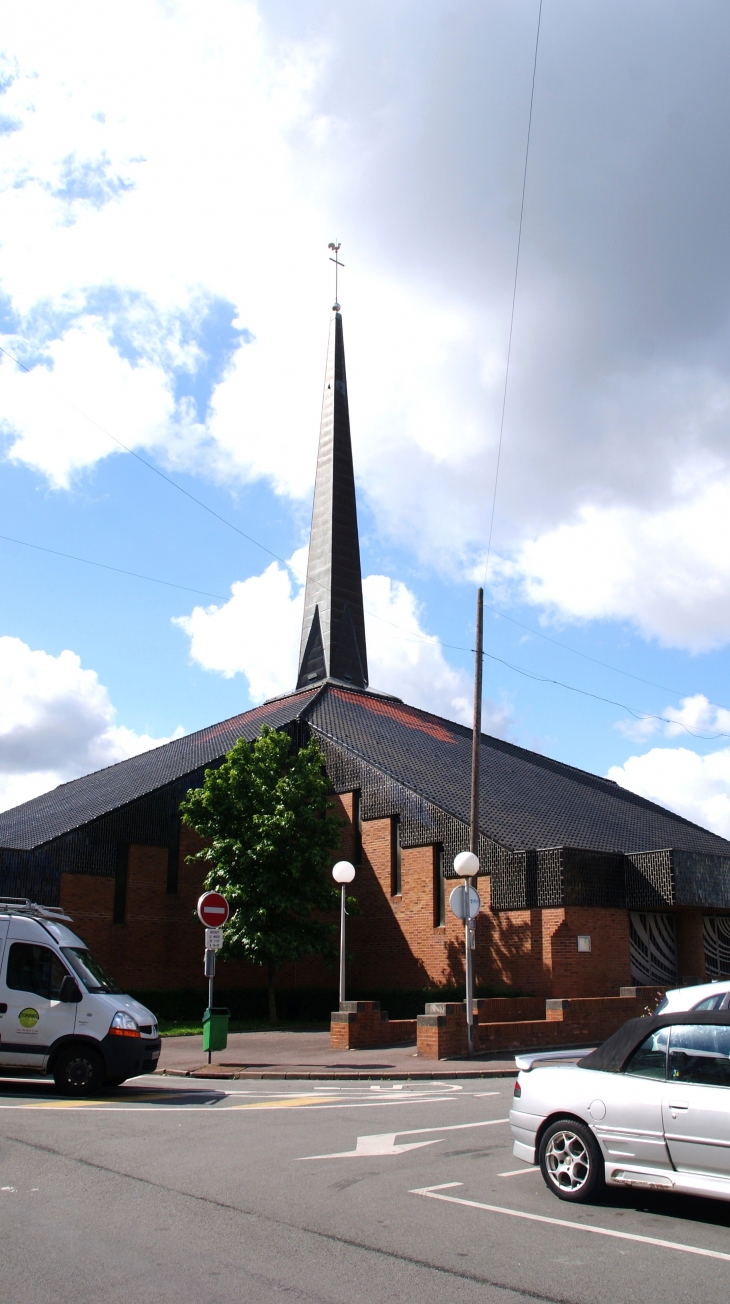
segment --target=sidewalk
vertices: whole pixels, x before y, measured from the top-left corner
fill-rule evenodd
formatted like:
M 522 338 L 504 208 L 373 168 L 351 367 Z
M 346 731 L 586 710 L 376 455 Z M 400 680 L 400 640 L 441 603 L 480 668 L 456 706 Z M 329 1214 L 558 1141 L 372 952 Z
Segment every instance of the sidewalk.
M 417 1057 L 415 1044 L 372 1050 L 335 1051 L 331 1049 L 329 1032 L 273 1031 L 229 1034 L 227 1050 L 213 1053 L 213 1063 L 207 1066 L 201 1036 L 164 1037 L 157 1073 L 175 1076 L 224 1079 L 299 1079 L 330 1080 L 385 1079 L 442 1080 L 469 1077 L 481 1078 L 512 1077 L 516 1073 L 513 1056 L 505 1054 L 491 1057 L 485 1056 L 471 1060 L 428 1060 Z

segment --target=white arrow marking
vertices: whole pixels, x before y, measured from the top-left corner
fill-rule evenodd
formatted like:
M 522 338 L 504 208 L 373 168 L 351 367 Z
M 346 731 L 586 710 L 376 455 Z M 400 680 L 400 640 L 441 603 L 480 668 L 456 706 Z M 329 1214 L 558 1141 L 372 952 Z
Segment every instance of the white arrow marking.
M 495 1125 L 508 1122 L 508 1119 L 497 1119 L 465 1124 L 416 1129 L 392 1133 L 368 1135 L 357 1138 L 356 1149 L 348 1152 L 337 1152 L 329 1154 L 300 1157 L 301 1160 L 314 1160 L 347 1157 L 365 1157 L 397 1155 L 413 1149 L 437 1143 L 442 1137 L 427 1142 L 395 1144 L 395 1138 L 399 1135 L 417 1135 L 436 1131 L 443 1132 Z
M 437 1138 L 432 1141 L 395 1145 L 396 1133 L 363 1136 L 357 1138 L 356 1149 L 348 1152 L 338 1152 L 331 1154 L 301 1157 L 305 1159 L 326 1159 L 344 1157 L 357 1157 L 390 1156 L 400 1154 L 406 1151 L 437 1143 L 441 1138 Z

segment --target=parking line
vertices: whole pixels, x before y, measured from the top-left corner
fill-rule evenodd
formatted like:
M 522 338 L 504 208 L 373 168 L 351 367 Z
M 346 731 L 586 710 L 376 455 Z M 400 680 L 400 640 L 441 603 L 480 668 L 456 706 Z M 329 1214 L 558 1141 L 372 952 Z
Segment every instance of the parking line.
M 461 1182 L 451 1182 L 428 1188 L 412 1189 L 409 1193 L 466 1207 L 590 1233 L 607 1237 L 652 1245 L 658 1247 L 721 1260 L 730 1262 L 730 1254 L 676 1242 L 594 1226 L 484 1203 L 442 1194 L 446 1189 L 462 1186 Z
M 504 1172 L 498 1174 L 499 1177 L 511 1177 L 528 1173 L 540 1171 L 537 1165 L 525 1166 L 518 1170 L 512 1170 Z

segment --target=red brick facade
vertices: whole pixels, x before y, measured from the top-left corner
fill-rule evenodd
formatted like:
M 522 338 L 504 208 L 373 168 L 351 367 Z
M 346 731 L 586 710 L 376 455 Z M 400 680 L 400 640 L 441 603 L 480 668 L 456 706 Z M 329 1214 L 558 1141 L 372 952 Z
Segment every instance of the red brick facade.
M 439 849 L 432 846 L 402 849 L 400 860 L 400 892 L 393 894 L 396 823 L 391 817 L 363 822 L 362 851 L 353 888 L 361 912 L 348 920 L 348 992 L 358 997 L 389 988 L 416 990 L 464 982 L 464 928 L 449 909 L 447 900 L 453 884 L 447 879 L 443 886 L 443 924 L 439 920 Z M 168 848 L 132 845 L 128 850 L 124 922 L 113 922 L 115 879 L 67 872 L 62 875 L 61 903 L 75 921 L 80 933 L 123 988 L 158 990 L 203 987 L 203 930 L 194 913 L 204 876 L 198 866 L 186 864 L 186 857 L 201 846 L 196 834 L 182 825 L 180 835 L 177 893 L 168 893 Z M 475 981 L 477 986 L 501 985 L 543 997 L 611 996 L 631 982 L 627 910 L 569 908 L 494 912 L 490 911 L 490 879 L 479 879 L 482 908 L 476 928 Z M 701 911 L 677 914 L 680 974 L 705 976 Z M 276 982 L 282 987 L 335 987 L 336 975 L 314 958 L 282 969 Z M 220 962 L 216 981 L 219 989 L 265 986 L 265 973 L 258 966 Z M 353 794 L 344 794 L 333 799 L 343 822 L 343 856 L 355 860 L 357 842 L 352 823 Z M 591 937 L 591 951 L 579 953 L 577 938 L 582 933 Z

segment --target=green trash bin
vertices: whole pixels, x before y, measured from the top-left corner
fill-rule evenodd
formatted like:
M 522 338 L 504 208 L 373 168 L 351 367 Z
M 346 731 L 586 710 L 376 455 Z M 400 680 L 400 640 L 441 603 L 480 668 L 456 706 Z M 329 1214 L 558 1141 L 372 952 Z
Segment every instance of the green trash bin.
M 203 1013 L 203 1051 L 213 1051 L 224 1050 L 227 1046 L 227 1037 L 230 1012 L 227 1007 L 209 1007 Z

